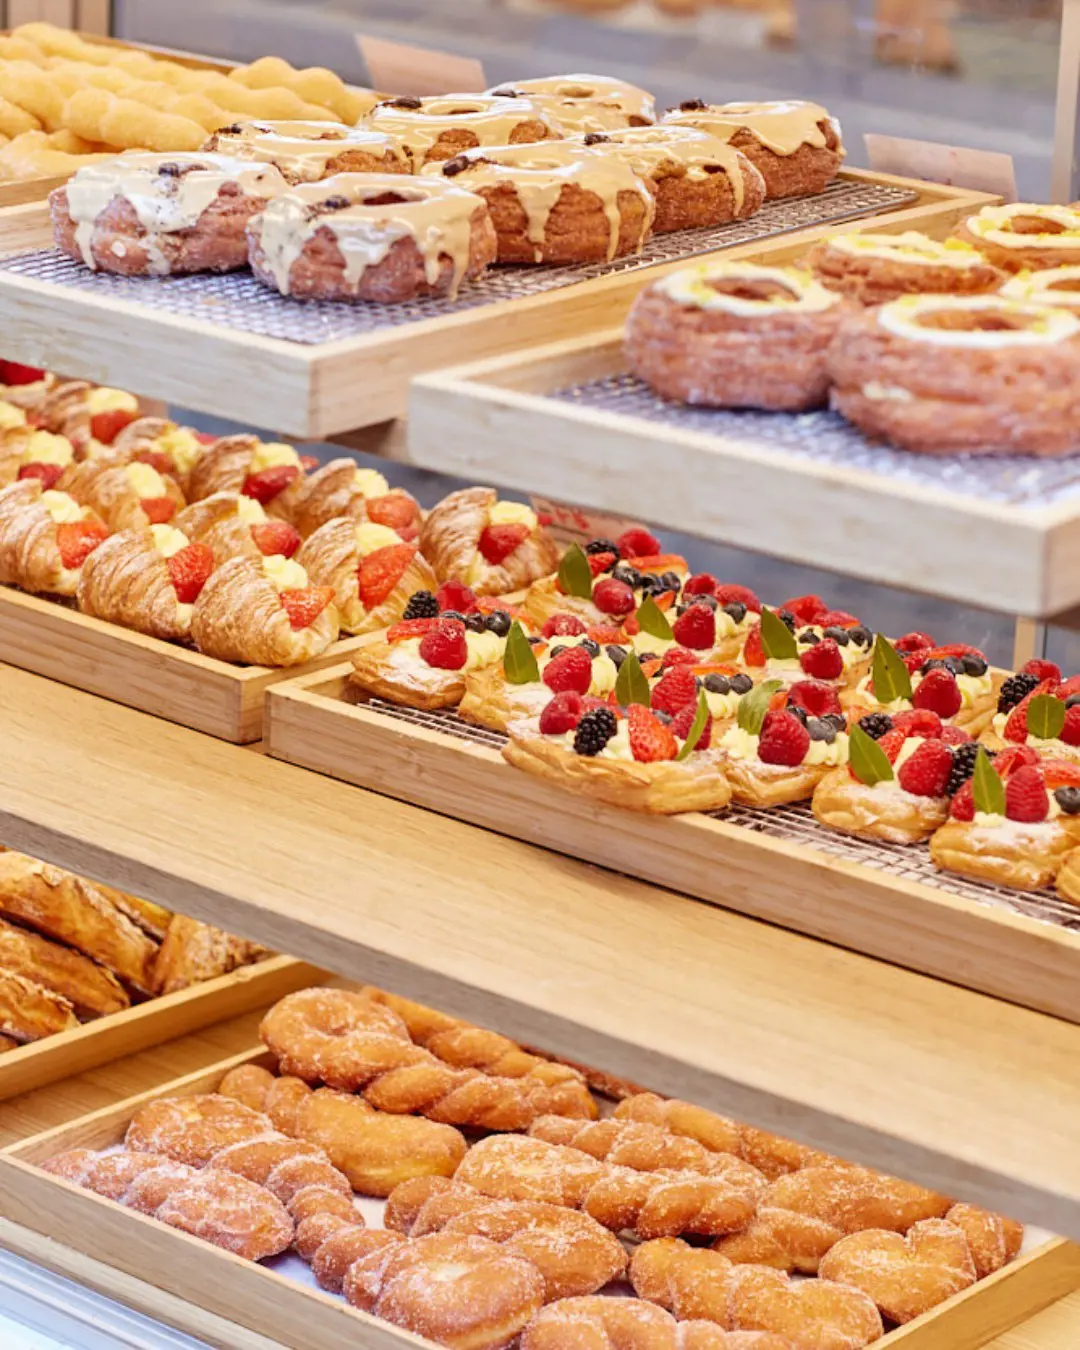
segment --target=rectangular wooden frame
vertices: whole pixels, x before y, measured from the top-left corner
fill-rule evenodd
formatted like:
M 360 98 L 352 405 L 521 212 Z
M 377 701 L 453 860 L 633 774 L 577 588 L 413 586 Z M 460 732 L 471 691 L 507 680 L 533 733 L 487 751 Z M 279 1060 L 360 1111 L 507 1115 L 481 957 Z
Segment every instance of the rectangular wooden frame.
M 342 694 L 351 665 L 345 664 L 278 684 L 267 694 L 266 750 L 272 757 L 537 845 L 758 918 L 1080 1024 L 1080 934 L 984 904 L 790 841 L 756 833 L 742 826 L 695 813 L 666 817 L 621 810 L 560 790 L 507 764 L 497 750 L 348 702 Z
M 323 438 L 397 418 L 406 412 L 409 381 L 415 375 L 469 359 L 481 359 L 586 331 L 595 331 L 621 321 L 643 281 L 685 264 L 685 260 L 634 270 L 360 336 L 312 345 L 238 332 L 103 296 L 51 286 L 31 278 L 0 272 L 0 312 L 8 357 L 125 388 L 137 370 L 141 394 L 309 439 Z M 996 199 L 986 194 L 847 169 L 849 179 L 906 186 L 919 192 L 918 204 L 835 227 L 819 226 L 722 250 L 725 258 L 794 256 L 831 229 L 921 230 L 942 237 L 961 219 Z M 43 246 L 50 241 L 46 207 L 42 204 L 0 213 L 0 252 Z
M 250 1263 L 41 1171 L 37 1164 L 69 1148 L 104 1148 L 119 1142 L 135 1109 L 156 1097 L 212 1091 L 228 1069 L 266 1057 L 261 1047 L 232 1056 L 210 1067 L 81 1117 L 0 1151 L 0 1178 L 5 1196 L 5 1218 L 37 1233 L 64 1233 L 64 1248 L 102 1260 L 129 1276 L 142 1277 L 149 1268 L 161 1290 L 295 1350 L 314 1350 L 356 1344 L 359 1334 L 371 1350 L 425 1347 L 431 1344 L 348 1306 L 342 1299 L 306 1288 L 262 1266 Z M 1054 1238 L 944 1304 L 874 1343 L 877 1350 L 974 1350 L 1080 1286 L 1080 1246 Z M 171 1300 L 161 1299 L 161 1308 L 143 1308 L 196 1335 L 196 1322 Z

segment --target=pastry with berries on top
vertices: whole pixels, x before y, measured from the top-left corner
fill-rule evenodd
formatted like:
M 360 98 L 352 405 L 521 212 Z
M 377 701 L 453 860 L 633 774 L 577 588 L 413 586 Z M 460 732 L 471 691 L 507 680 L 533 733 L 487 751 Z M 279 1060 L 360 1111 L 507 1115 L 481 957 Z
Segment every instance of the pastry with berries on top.
M 144 529 L 117 532 L 95 548 L 83 565 L 77 592 L 78 606 L 83 613 L 165 640 L 186 641 L 191 637 L 194 605 L 214 570 L 213 554 L 205 544 L 191 542 L 188 536 L 170 524 L 156 524 Z
M 365 642 L 353 655 L 353 672 L 349 678 L 351 693 L 362 698 L 376 697 L 399 705 L 424 710 L 456 707 L 465 695 L 467 674 L 500 663 L 517 613 L 513 606 L 492 597 L 477 597 L 471 589 L 456 581 L 447 581 L 436 590 L 419 590 L 409 597 L 400 621 Z
M 999 690 L 996 709 L 979 739 L 992 751 L 1012 745 L 1030 746 L 1041 758 L 1080 760 L 1080 677 L 1074 676 L 1064 681 L 1057 664 L 1041 659 L 1032 659 L 1019 671 L 1005 679 Z
M 409 493 L 401 489 L 392 489 L 382 473 L 362 466 L 350 457 L 336 459 L 313 471 L 302 483 L 291 514 L 292 522 L 305 539 L 329 521 L 346 518 L 359 522 L 368 521 L 395 531 L 403 541 L 412 542 L 418 538 L 422 515 L 419 505 Z
M 242 434 L 219 438 L 201 454 L 190 470 L 187 490 L 190 501 L 199 501 L 217 492 L 226 491 L 239 493 L 251 497 L 261 505 L 268 516 L 291 521 L 292 513 L 303 489 L 306 470 L 314 461 L 304 459 L 292 445 L 276 442 L 264 442 L 254 435 Z
M 787 685 L 807 679 L 826 683 L 837 689 L 849 688 L 860 680 L 868 667 L 873 641 L 872 632 L 846 611 L 831 609 L 817 596 L 809 595 L 790 600 L 775 610 L 763 608 L 759 622 L 750 628 L 736 660 L 757 681 L 776 679 Z
M 25 421 L 9 426 L 0 425 L 0 487 L 5 487 L 16 481 L 28 478 L 37 478 L 46 489 L 55 487 L 66 468 L 74 462 L 75 456 L 73 447 L 66 437 L 36 428 Z M 13 414 L 23 415 L 15 408 Z
M 71 597 L 77 592 L 82 567 L 92 552 L 106 540 L 109 531 L 90 508 L 82 506 L 65 493 L 48 488 L 38 478 L 29 478 L 0 489 L 0 583 L 18 586 L 25 591 Z
M 440 581 L 457 580 L 479 596 L 503 595 L 517 591 L 550 574 L 558 560 L 558 548 L 529 505 L 501 500 L 493 488 L 475 487 L 451 493 L 431 510 L 420 529 L 420 549 L 433 567 Z
M 161 474 L 148 463 L 127 461 L 125 456 L 110 456 L 69 465 L 55 484 L 58 489 L 68 493 L 83 505 L 94 510 L 111 532 L 130 530 L 144 531 L 152 525 L 172 523 L 178 511 L 185 507 L 185 499 L 175 481 Z
M 943 870 L 1024 890 L 1038 890 L 1052 883 L 1068 854 L 1080 841 L 1080 768 L 1073 761 L 1041 760 L 1031 747 L 1019 745 L 1001 750 L 991 763 L 985 747 L 980 747 L 971 778 L 964 782 L 952 799 L 949 819 L 934 832 L 929 841 L 931 859 Z
M 199 432 L 165 418 L 148 416 L 132 419 L 121 425 L 116 425 L 120 414 L 106 413 L 92 420 L 92 436 L 81 454 L 88 459 L 115 456 L 148 464 L 163 476 L 173 479 L 187 499 L 194 500 L 191 491 L 191 478 L 196 466 L 219 440 L 211 434 Z
M 291 558 L 300 547 L 301 539 L 294 527 L 282 520 L 270 521 L 257 501 L 240 493 L 220 492 L 184 508 L 173 520 L 173 525 L 187 535 L 190 540 L 206 544 L 211 550 L 216 566 L 235 556 L 245 556 L 257 560 L 263 556 L 279 555 Z
M 332 587 L 343 631 L 352 634 L 372 633 L 401 621 L 413 598 L 420 595 L 409 617 L 424 617 L 415 611 L 427 605 L 430 610 L 435 604 L 436 579 L 434 571 L 413 542 L 405 542 L 395 529 L 362 517 L 348 516 L 326 522 L 305 540 L 296 559 L 306 569 L 313 585 Z M 270 522 L 284 529 L 293 528 L 283 522 Z
M 81 380 L 66 380 L 58 383 L 38 402 L 31 415 L 33 424 L 50 432 L 61 435 L 71 442 L 78 458 L 87 457 L 88 448 L 95 445 L 99 451 L 110 444 L 121 430 L 140 416 L 138 399 L 126 391 Z
M 923 633 L 910 633 L 890 645 L 882 636 L 877 637 L 870 670 L 841 698 L 845 708 L 857 716 L 876 712 L 893 713 L 915 709 L 933 711 L 945 722 L 965 729 L 971 736 L 978 736 L 991 722 L 1004 675 L 991 669 L 984 653 L 966 643 L 937 646 Z M 879 700 L 874 679 L 879 681 L 887 697 Z

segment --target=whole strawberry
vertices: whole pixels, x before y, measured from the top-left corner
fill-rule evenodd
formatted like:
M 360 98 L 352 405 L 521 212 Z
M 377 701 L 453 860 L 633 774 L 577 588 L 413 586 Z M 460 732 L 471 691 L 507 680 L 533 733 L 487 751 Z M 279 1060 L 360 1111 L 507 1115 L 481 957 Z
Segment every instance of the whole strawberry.
M 1049 812 L 1049 799 L 1040 770 L 1036 766 L 1028 765 L 1016 769 L 1005 783 L 1006 816 L 1010 821 L 1034 823 L 1045 820 Z
M 824 638 L 800 653 L 799 662 L 802 669 L 810 678 L 818 680 L 836 680 L 842 675 L 844 667 L 840 648 L 833 638 Z
M 914 690 L 912 700 L 914 708 L 932 711 L 942 718 L 947 719 L 958 713 L 963 705 L 963 698 L 956 677 L 943 668 L 933 668 L 923 677 Z
M 438 669 L 459 670 L 465 667 L 468 655 L 465 626 L 459 619 L 437 619 L 420 640 L 419 654 L 431 666 Z
M 897 776 L 900 788 L 914 795 L 924 797 L 940 797 L 945 795 L 953 764 L 952 752 L 939 740 L 924 739 L 900 768 Z
M 650 710 L 639 704 L 631 704 L 627 709 L 631 752 L 635 761 L 648 763 L 675 759 L 678 752 L 678 743 L 672 728 L 663 724 Z
M 810 734 L 796 714 L 786 711 L 774 711 L 767 714 L 764 721 L 758 748 L 759 759 L 764 763 L 794 767 L 802 764 L 810 745 Z
M 579 636 L 586 633 L 586 626 L 580 618 L 568 613 L 556 613 L 548 618 L 544 623 L 542 629 L 542 635 L 546 638 L 551 638 L 557 636 Z
M 470 587 L 459 581 L 451 579 L 440 584 L 437 593 L 437 599 L 440 611 L 451 610 L 463 614 L 475 611 L 478 607 L 477 597 Z
M 714 595 L 718 584 L 717 579 L 710 573 L 697 573 L 687 579 L 683 587 L 683 595 L 688 596 L 703 594 Z
M 651 691 L 650 705 L 654 711 L 660 711 L 674 715 L 687 706 L 696 707 L 698 699 L 698 686 L 697 681 L 691 670 L 685 665 L 677 665 L 667 669 Z
M 671 725 L 671 729 L 680 741 L 685 741 L 689 735 L 697 713 L 697 704 L 686 704 L 674 715 Z M 695 746 L 695 752 L 708 749 L 711 743 L 712 725 L 712 718 L 707 718 L 704 728 Z
M 675 639 L 680 645 L 697 650 L 706 650 L 715 646 L 716 624 L 714 613 L 706 604 L 693 603 L 674 621 L 673 630 Z
M 573 691 L 583 696 L 588 692 L 592 678 L 592 659 L 588 651 L 582 647 L 571 647 L 559 652 L 545 667 L 542 678 L 544 683 L 555 693 Z

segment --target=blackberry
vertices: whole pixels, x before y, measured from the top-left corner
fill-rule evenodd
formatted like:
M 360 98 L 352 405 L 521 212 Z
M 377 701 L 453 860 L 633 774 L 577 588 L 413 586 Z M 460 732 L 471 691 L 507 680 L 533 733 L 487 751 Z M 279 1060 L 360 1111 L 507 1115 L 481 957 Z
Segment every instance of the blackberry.
M 972 777 L 979 748 L 978 742 L 971 741 L 952 747 L 953 765 L 948 781 L 947 790 L 949 795 L 955 794 L 966 781 Z
M 626 658 L 628 650 L 624 647 L 616 645 L 608 645 L 605 649 L 607 655 L 618 670 Z
M 592 540 L 587 543 L 584 550 L 587 555 L 594 555 L 604 553 L 609 553 L 614 554 L 617 559 L 619 556 L 619 550 L 617 544 L 610 540 L 602 538 L 598 538 Z
M 878 740 L 893 728 L 893 723 L 891 717 L 884 713 L 871 713 L 860 719 L 858 724 L 861 729 L 874 740 Z
M 724 613 L 728 615 L 737 626 L 744 621 L 747 611 L 747 607 L 740 602 L 729 602 L 722 607 Z
M 610 708 L 597 708 L 585 713 L 578 723 L 575 733 L 573 747 L 576 753 L 587 756 L 595 756 L 602 750 L 610 739 L 615 735 L 617 728 L 615 715 Z
M 439 606 L 436 596 L 428 590 L 421 590 L 413 593 L 410 597 L 403 614 L 403 619 L 407 620 L 439 617 Z
M 795 618 L 791 611 L 784 609 L 776 611 L 777 616 L 793 633 L 795 628 Z
M 850 641 L 856 645 L 862 647 L 869 647 L 873 641 L 873 635 L 868 628 L 860 624 L 846 631 Z
M 1005 713 L 1010 711 L 1016 706 L 1038 685 L 1039 681 L 1036 676 L 1021 672 L 1013 675 L 1004 681 L 1000 691 L 997 709 L 998 713 Z
M 973 654 L 966 654 L 961 659 L 963 667 L 963 673 L 969 676 L 978 678 L 986 674 L 988 669 L 988 664 L 984 657 Z
M 466 629 L 474 633 L 481 634 L 487 631 L 487 616 L 479 612 L 467 614 L 464 620 Z
M 511 617 L 506 611 L 496 610 L 487 616 L 486 623 L 487 630 L 500 637 L 506 636 L 512 625 Z
M 1056 789 L 1054 793 L 1055 798 L 1063 813 L 1070 815 L 1080 813 L 1080 788 L 1073 786 L 1064 786 Z
M 580 648 L 588 652 L 591 658 L 596 658 L 600 653 L 600 648 L 598 643 L 589 638 L 585 638 L 579 644 Z
M 706 676 L 704 680 L 704 687 L 706 691 L 714 693 L 718 695 L 725 695 L 731 692 L 731 683 L 729 679 L 722 675 L 713 673 Z
M 730 681 L 731 691 L 736 693 L 742 695 L 750 691 L 753 686 L 753 682 L 750 676 L 741 673 L 731 677 Z
M 838 730 L 832 722 L 824 718 L 810 718 L 807 723 L 807 728 L 812 741 L 822 741 L 828 744 L 835 742 Z
M 833 640 L 840 646 L 848 646 L 850 639 L 847 629 L 833 625 L 824 629 L 823 634 L 824 636 Z
M 798 641 L 807 645 L 816 645 L 821 639 L 817 633 L 811 628 L 806 628 L 796 635 Z

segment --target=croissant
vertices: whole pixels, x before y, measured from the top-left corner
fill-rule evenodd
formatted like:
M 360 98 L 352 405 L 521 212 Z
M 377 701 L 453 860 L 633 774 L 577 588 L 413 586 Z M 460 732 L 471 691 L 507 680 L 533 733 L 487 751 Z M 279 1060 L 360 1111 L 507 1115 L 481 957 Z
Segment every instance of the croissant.
M 357 521 L 370 520 L 394 530 L 402 539 L 411 540 L 417 538 L 421 517 L 420 506 L 410 494 L 400 489 L 391 490 L 382 473 L 361 467 L 352 458 L 338 458 L 316 470 L 301 484 L 291 518 L 305 539 L 329 521 L 346 517 Z
M 35 418 L 48 430 L 66 436 L 81 455 L 95 443 L 108 445 L 121 428 L 138 417 L 138 401 L 133 395 L 118 389 L 94 385 L 84 381 L 64 381 L 55 387 L 41 402 Z
M 168 419 L 153 417 L 139 417 L 128 424 L 114 438 L 109 449 L 114 453 L 150 464 L 160 473 L 174 480 L 186 497 L 190 497 L 190 478 L 194 468 L 216 438 L 201 435 Z
M 207 545 L 213 554 L 215 565 L 220 565 L 232 557 L 246 557 L 258 562 L 262 557 L 277 555 L 291 557 L 301 545 L 301 539 L 294 527 L 284 520 L 269 521 L 260 504 L 252 498 L 234 492 L 219 492 L 188 506 L 177 516 L 175 525 L 193 541 Z
M 410 597 L 419 590 L 434 592 L 438 584 L 430 564 L 414 546 L 405 543 L 389 528 L 349 516 L 322 524 L 305 542 L 297 558 L 315 585 L 332 587 L 343 630 L 355 634 L 375 632 L 400 621 Z
M 23 479 L 0 490 L 0 583 L 16 585 L 27 591 L 72 596 L 76 594 L 83 565 L 94 549 L 107 540 L 108 530 L 93 512 L 79 506 L 70 496 L 53 490 L 45 491 L 39 479 Z
M 271 517 L 289 520 L 303 485 L 304 471 L 300 456 L 293 447 L 280 443 L 264 443 L 253 435 L 241 434 L 218 439 L 213 445 L 208 446 L 192 467 L 188 481 L 188 495 L 192 501 L 199 501 L 215 493 L 225 491 L 245 494 L 257 500 Z
M 0 919 L 0 971 L 21 976 L 68 1000 L 79 1017 L 89 1018 L 111 1014 L 130 1006 L 130 999 L 115 976 L 82 953 Z
M 31 979 L 0 966 L 0 1035 L 19 1043 L 29 1042 L 78 1027 L 78 1022 L 73 1007 L 65 997 Z
M 156 994 L 168 994 L 226 974 L 255 960 L 262 949 L 248 941 L 183 915 L 176 914 L 172 918 L 154 964 L 153 981 Z
M 295 561 L 279 558 L 265 558 L 258 562 L 242 556 L 230 559 L 212 575 L 196 600 L 190 630 L 200 651 L 220 660 L 275 667 L 299 665 L 323 653 L 338 638 L 339 618 L 330 587 L 311 587 L 306 573 Z
M 186 537 L 170 526 L 155 526 L 145 529 L 127 530 L 112 536 L 93 553 L 83 567 L 76 594 L 81 612 L 164 640 L 185 641 L 191 637 L 192 603 L 213 568 L 212 558 L 202 545 L 190 544 Z M 189 563 L 196 564 L 190 574 L 185 571 Z
M 521 504 L 500 501 L 492 488 L 476 487 L 451 493 L 431 511 L 420 530 L 420 547 L 441 580 L 459 580 L 479 595 L 497 595 L 519 590 L 554 571 L 558 561 L 558 547 L 538 523 L 535 513 Z
M 26 424 L 9 427 L 0 432 L 0 488 L 21 478 L 37 477 L 47 489 L 54 486 L 67 466 L 74 461 L 74 451 L 69 441 L 65 438 Z
M 185 504 L 184 497 L 174 481 L 159 474 L 151 465 L 135 462 L 125 463 L 122 457 L 109 455 L 68 466 L 57 483 L 59 489 L 67 492 L 79 502 L 97 512 L 110 531 L 143 530 L 152 525 L 168 523 Z

